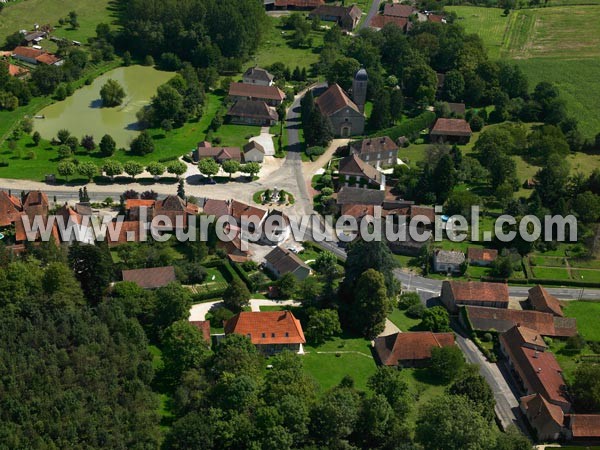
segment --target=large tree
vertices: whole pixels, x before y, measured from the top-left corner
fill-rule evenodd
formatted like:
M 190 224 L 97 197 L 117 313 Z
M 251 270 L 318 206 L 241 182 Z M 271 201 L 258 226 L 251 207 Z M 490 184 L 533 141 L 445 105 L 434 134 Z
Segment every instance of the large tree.
M 345 284 L 349 287 L 353 286 L 364 272 L 369 269 L 374 269 L 384 275 L 387 294 L 391 298 L 396 294 L 398 290 L 398 284 L 393 273 L 393 271 L 398 265 L 394 257 L 385 242 L 375 240 L 369 241 L 360 240 L 352 244 L 348 252 L 345 267 Z
M 464 369 L 466 365 L 463 353 L 458 346 L 451 346 L 436 348 L 432 348 L 431 353 L 431 367 L 433 371 L 441 381 L 448 383 L 457 378 Z
M 482 417 L 469 400 L 462 396 L 440 396 L 431 400 L 420 409 L 417 420 L 416 435 L 416 440 L 427 449 L 446 450 L 481 450 L 494 448 L 495 436 L 493 427 Z
M 108 286 L 113 276 L 113 264 L 112 259 L 108 250 L 103 244 L 98 246 L 76 243 L 69 248 L 69 263 L 77 278 L 88 301 L 95 305 L 100 301 L 105 290 Z
M 573 382 L 571 386 L 571 391 L 575 399 L 575 403 L 581 412 L 596 413 L 600 413 L 600 364 L 584 363 L 578 366 L 575 372 Z
M 448 388 L 448 393 L 454 395 L 463 395 L 475 404 L 484 418 L 491 422 L 494 420 L 495 414 L 494 405 L 495 407 L 495 400 L 494 395 L 487 381 L 479 374 L 477 366 L 472 365 L 465 368 L 460 374 L 452 383 Z
M 165 372 L 173 383 L 178 383 L 183 373 L 188 370 L 195 369 L 199 369 L 209 356 L 209 350 L 201 331 L 185 319 L 175 322 L 165 329 L 162 338 L 162 354 L 165 367 Z
M 387 315 L 391 309 L 391 303 L 387 294 L 384 277 L 381 273 L 373 269 L 367 269 L 359 278 L 354 288 L 353 299 L 348 311 L 353 327 L 364 336 L 371 339 L 381 333 L 385 327 L 385 321 Z
M 112 107 L 120 105 L 125 97 L 125 92 L 123 88 L 117 81 L 113 79 L 109 79 L 102 87 L 100 91 L 100 95 L 102 100 L 102 105 L 105 107 Z
M 240 278 L 234 278 L 229 284 L 223 295 L 224 306 L 234 312 L 240 312 L 243 308 L 249 304 L 251 294 L 246 285 Z

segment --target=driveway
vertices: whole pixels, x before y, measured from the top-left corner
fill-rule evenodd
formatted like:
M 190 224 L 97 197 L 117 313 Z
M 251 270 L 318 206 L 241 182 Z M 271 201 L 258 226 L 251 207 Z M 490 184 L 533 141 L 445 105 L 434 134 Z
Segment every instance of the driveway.
M 206 302 L 193 305 L 190 311 L 189 321 L 200 321 L 204 320 L 207 313 L 213 308 L 219 308 L 223 306 L 223 301 L 215 301 L 213 302 Z M 253 312 L 259 312 L 261 306 L 300 306 L 300 302 L 292 300 L 279 300 L 257 299 L 250 299 L 250 307 Z
M 270 127 L 262 127 L 260 135 L 253 137 L 248 140 L 255 142 L 262 145 L 265 151 L 265 156 L 275 156 L 275 147 L 273 141 L 273 134 L 270 134 Z

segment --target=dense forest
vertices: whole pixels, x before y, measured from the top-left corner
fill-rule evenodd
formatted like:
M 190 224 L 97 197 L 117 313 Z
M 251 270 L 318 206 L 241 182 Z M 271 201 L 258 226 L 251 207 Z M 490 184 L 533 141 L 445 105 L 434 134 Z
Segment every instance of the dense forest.
M 153 0 L 149 1 L 133 0 L 123 0 L 124 7 L 123 18 L 123 31 L 121 44 L 134 54 L 140 56 L 150 55 L 159 56 L 165 53 L 173 53 L 183 60 L 191 62 L 197 67 L 211 67 L 223 70 L 239 71 L 239 67 L 257 48 L 261 38 L 266 18 L 262 3 L 256 0 L 194 0 L 183 2 L 175 0 Z

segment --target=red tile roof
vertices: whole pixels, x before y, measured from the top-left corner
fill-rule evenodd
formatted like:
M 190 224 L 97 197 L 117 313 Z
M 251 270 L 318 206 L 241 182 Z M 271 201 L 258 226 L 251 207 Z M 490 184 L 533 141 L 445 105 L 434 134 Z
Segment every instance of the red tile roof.
M 383 14 L 387 16 L 391 16 L 407 18 L 418 11 L 412 6 L 403 4 L 395 3 L 385 3 L 384 10 Z
M 536 330 L 531 329 L 526 327 L 517 325 L 512 328 L 505 333 L 511 334 L 511 339 L 513 339 L 521 345 L 528 345 L 536 347 L 542 349 L 546 349 L 547 346 L 541 334 Z
M 350 155 L 352 156 L 345 157 L 340 161 L 338 170 L 340 175 L 353 176 L 361 176 L 380 184 L 382 183 L 382 175 L 376 168 L 365 162 L 358 156 L 355 154 Z
M 0 191 L 0 227 L 8 226 L 15 222 L 20 215 L 21 215 L 22 207 L 20 200 L 4 191 Z
M 442 23 L 445 16 L 433 14 L 429 14 L 427 17 L 428 21 L 431 22 L 438 23 Z
M 127 210 L 131 209 L 135 207 L 143 207 L 152 208 L 154 207 L 156 202 L 155 200 L 145 199 L 127 199 L 125 202 L 125 209 Z
M 557 298 L 548 293 L 546 289 L 539 285 L 537 285 L 529 290 L 529 301 L 533 309 L 537 311 L 546 312 L 553 314 L 560 317 L 564 317 L 561 306 Z
M 374 346 L 382 365 L 395 366 L 404 361 L 408 361 L 425 360 L 431 358 L 431 352 L 432 348 L 440 348 L 454 345 L 455 341 L 454 334 L 450 333 L 414 332 L 408 332 L 404 333 L 398 333 L 386 336 L 376 338 Z
M 369 25 L 371 28 L 380 29 L 384 28 L 388 24 L 393 24 L 404 30 L 407 26 L 409 22 L 407 18 L 383 15 L 378 14 L 373 17 Z
M 267 86 L 235 82 L 230 84 L 229 92 L 229 96 L 238 97 L 247 97 L 253 99 L 270 100 L 283 101 L 285 98 L 285 93 L 276 86 Z
M 267 211 L 257 207 L 240 202 L 236 200 L 231 200 L 231 215 L 239 221 L 240 221 L 242 216 L 250 217 L 254 216 L 261 220 L 267 215 Z
M 43 53 L 43 54 L 37 57 L 36 60 L 37 62 L 48 65 L 52 65 L 60 61 L 60 58 L 53 54 L 47 53 Z
M 521 397 L 520 402 L 522 406 L 526 411 L 527 417 L 531 424 L 537 431 L 545 428 L 549 421 L 553 421 L 558 427 L 563 427 L 565 416 L 562 408 L 549 402 L 540 394 L 536 393 L 528 396 Z
M 12 64 L 9 64 L 8 68 L 10 77 L 11 76 L 19 76 L 24 75 L 30 72 L 29 69 Z
M 198 160 L 206 158 L 213 158 L 217 160 L 217 161 L 234 160 L 241 162 L 241 149 L 238 147 L 206 147 L 202 146 L 197 148 L 197 156 Z
M 43 50 L 35 49 L 31 47 L 19 46 L 13 50 L 13 54 L 24 58 L 35 59 L 45 53 Z
M 190 321 L 190 325 L 191 324 L 197 328 L 202 332 L 204 340 L 210 345 L 211 341 L 211 338 L 210 321 L 206 320 L 202 321 Z
M 363 155 L 374 153 L 386 152 L 393 151 L 398 151 L 398 146 L 391 138 L 387 136 L 364 139 L 360 141 L 351 143 L 350 146 L 353 152 Z
M 359 113 L 361 112 L 358 107 L 346 94 L 338 84 L 333 84 L 322 94 L 315 100 L 322 114 L 326 116 L 330 116 L 342 109 L 346 107 L 349 107 Z
M 536 331 L 544 336 L 559 337 L 564 337 L 571 336 L 577 333 L 576 321 L 570 320 L 565 323 L 561 323 L 556 319 L 563 319 L 554 317 L 550 314 L 536 311 L 493 308 L 476 306 L 466 306 L 466 312 L 473 327 L 476 330 L 484 331 L 495 330 L 499 332 L 504 332 L 516 325 L 520 325 Z
M 500 335 L 500 340 L 512 363 L 530 393 L 538 393 L 543 396 L 550 402 L 556 404 L 564 404 L 567 411 L 571 405 L 566 393 L 566 386 L 562 374 L 562 370 L 558 362 L 552 353 L 548 352 L 542 352 L 529 348 L 523 346 L 514 332 L 508 332 Z
M 574 438 L 584 438 L 589 439 L 591 438 L 596 439 L 600 438 L 600 414 L 573 414 L 569 416 L 569 427 Z
M 357 219 L 361 219 L 367 215 L 374 216 L 374 211 L 375 205 L 350 204 L 342 204 L 341 209 L 341 215 L 351 216 Z
M 488 302 L 492 303 L 496 302 L 509 303 L 509 295 L 507 285 L 503 283 L 474 282 L 446 281 L 443 283 L 448 283 L 450 287 L 456 302 Z
M 254 345 L 283 344 L 304 344 L 306 340 L 299 320 L 295 318 L 292 312 L 288 311 L 267 311 L 263 312 L 242 312 L 234 316 L 225 323 L 225 334 L 229 334 L 233 333 L 248 336 Z
M 173 266 L 164 266 L 166 267 L 149 268 L 129 270 L 122 270 L 123 281 L 128 281 L 136 283 L 139 286 L 145 289 L 153 289 L 165 286 L 171 282 L 176 281 L 175 271 Z
M 462 119 L 458 119 L 438 118 L 430 134 L 436 136 L 434 135 L 449 136 L 471 136 L 472 132 L 469 123 Z
M 498 255 L 498 251 L 494 249 L 487 249 L 476 247 L 469 247 L 467 252 L 468 258 L 470 262 L 491 262 L 495 261 Z
M 204 214 L 209 215 L 207 216 L 213 215 L 217 218 L 228 215 L 230 211 L 230 206 L 228 202 L 223 200 L 206 199 L 203 209 Z
M 315 8 L 324 4 L 324 0 L 275 0 L 275 7 L 284 7 L 305 8 Z
M 140 242 L 141 240 L 140 230 L 143 225 L 140 221 L 123 221 L 120 225 L 120 228 L 117 228 L 119 225 L 113 222 L 110 226 L 114 226 L 119 233 L 115 240 L 111 240 L 110 233 L 107 232 L 106 237 L 108 241 L 108 246 L 114 246 L 122 244 L 129 242 Z

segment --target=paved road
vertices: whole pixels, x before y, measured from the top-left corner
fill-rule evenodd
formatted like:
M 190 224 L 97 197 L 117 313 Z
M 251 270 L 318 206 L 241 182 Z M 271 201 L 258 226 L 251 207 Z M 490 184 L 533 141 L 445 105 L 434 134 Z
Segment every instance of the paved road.
M 456 333 L 456 342 L 458 346 L 462 351 L 469 363 L 477 365 L 481 374 L 486 380 L 493 392 L 496 402 L 495 409 L 496 415 L 501 424 L 504 430 L 511 425 L 515 425 L 523 429 L 522 424 L 518 410 L 519 407 L 517 398 L 509 385 L 498 364 L 490 363 L 484 356 L 471 340 L 467 339 L 460 331 L 459 329 L 455 329 Z
M 371 6 L 367 15 L 361 24 L 360 28 L 363 29 L 368 27 L 370 23 L 372 18 L 378 13 L 381 1 L 382 0 L 373 0 Z

